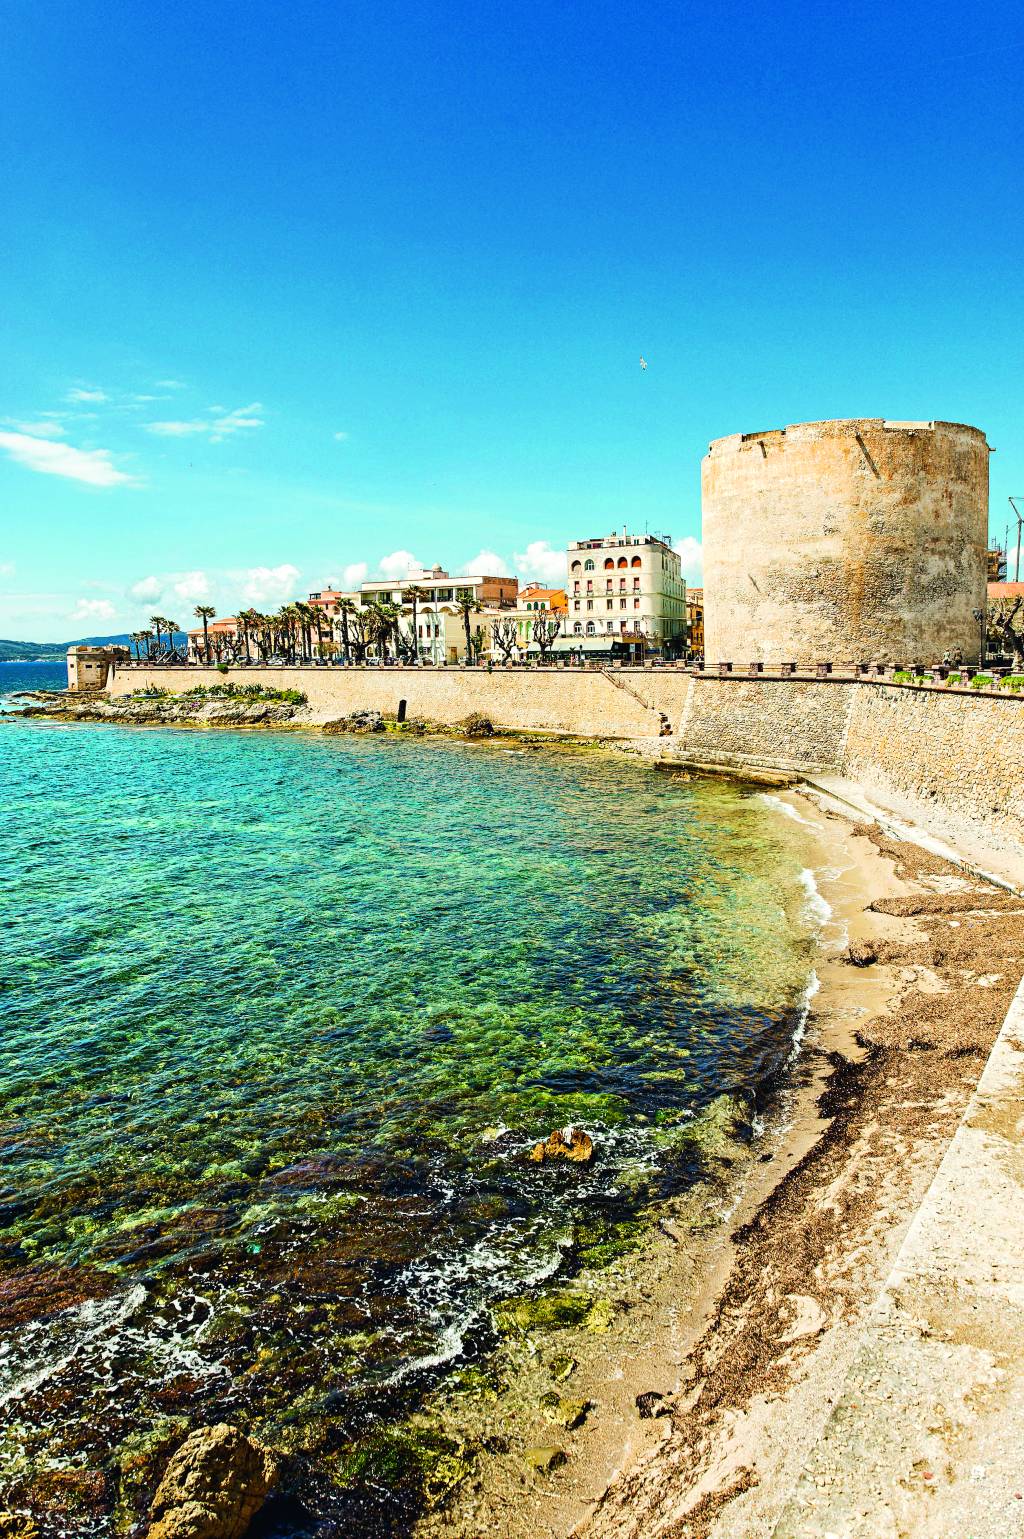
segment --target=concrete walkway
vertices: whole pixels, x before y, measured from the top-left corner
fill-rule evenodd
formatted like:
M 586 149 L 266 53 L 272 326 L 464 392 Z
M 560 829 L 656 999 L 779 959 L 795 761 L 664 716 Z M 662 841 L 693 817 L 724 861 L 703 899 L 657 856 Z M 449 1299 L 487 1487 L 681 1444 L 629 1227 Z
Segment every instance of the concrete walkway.
M 1020 985 L 971 1103 L 911 1227 L 892 1272 L 876 1304 L 839 1399 L 776 1526 L 772 1539 L 1023 1539 L 1024 1524 L 1024 983 Z

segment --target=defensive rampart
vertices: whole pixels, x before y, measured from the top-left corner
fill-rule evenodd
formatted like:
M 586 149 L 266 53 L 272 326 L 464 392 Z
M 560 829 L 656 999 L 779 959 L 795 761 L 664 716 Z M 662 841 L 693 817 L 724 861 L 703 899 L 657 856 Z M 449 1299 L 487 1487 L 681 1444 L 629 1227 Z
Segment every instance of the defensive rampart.
M 365 709 L 453 724 L 478 711 L 501 727 L 622 740 L 647 739 L 654 752 L 668 760 L 744 769 L 765 768 L 807 775 L 831 773 L 857 783 L 873 800 L 951 843 L 978 862 L 1019 881 L 1024 874 L 1024 698 L 849 679 L 716 677 L 670 669 L 506 670 L 291 667 L 230 669 L 227 680 L 299 689 L 307 695 L 310 721 L 321 723 Z M 107 688 L 115 697 L 149 685 L 174 689 L 226 681 L 218 669 L 114 668 Z

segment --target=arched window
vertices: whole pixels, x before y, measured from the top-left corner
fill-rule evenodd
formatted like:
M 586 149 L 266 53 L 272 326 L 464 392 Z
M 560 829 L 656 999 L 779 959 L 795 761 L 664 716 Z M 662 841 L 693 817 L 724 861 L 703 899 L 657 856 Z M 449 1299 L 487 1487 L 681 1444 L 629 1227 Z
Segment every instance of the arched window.
M 595 626 L 593 621 L 588 621 L 586 625 L 586 633 L 589 637 L 595 634 Z
M 578 635 L 582 635 L 582 626 L 581 622 L 577 621 L 574 625 L 574 633 Z
M 632 558 L 631 565 L 634 568 L 638 568 L 642 566 L 642 561 L 639 556 L 635 556 Z
M 609 557 L 605 560 L 604 565 L 604 570 L 610 570 L 614 568 L 614 559 Z
M 584 564 L 585 571 L 590 571 L 594 570 L 594 561 L 588 558 Z
M 571 566 L 571 573 L 579 573 L 582 569 L 581 562 L 578 560 L 574 560 Z
M 621 569 L 626 568 L 628 564 L 626 557 L 621 557 L 618 561 L 618 567 Z

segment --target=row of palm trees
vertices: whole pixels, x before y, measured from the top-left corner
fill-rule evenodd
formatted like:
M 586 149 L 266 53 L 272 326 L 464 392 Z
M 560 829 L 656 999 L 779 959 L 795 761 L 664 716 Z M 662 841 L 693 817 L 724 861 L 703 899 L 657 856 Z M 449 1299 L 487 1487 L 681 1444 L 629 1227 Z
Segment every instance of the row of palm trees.
M 142 629 L 129 635 L 129 642 L 135 647 L 136 659 L 141 660 L 144 648 L 147 661 L 162 656 L 169 659 L 180 656 L 173 639 L 179 630 L 178 623 L 172 619 L 154 614 L 149 621 L 150 629 Z M 211 609 L 210 616 L 215 612 Z
M 405 591 L 411 605 L 411 622 L 408 630 L 402 628 L 403 608 L 388 601 L 371 601 L 361 607 L 350 599 L 340 599 L 335 617 L 326 616 L 320 608 L 300 601 L 283 605 L 274 615 L 249 608 L 238 612 L 236 637 L 217 634 L 211 639 L 208 622 L 216 616 L 211 605 L 197 605 L 194 612 L 203 624 L 203 651 L 207 662 L 233 660 L 262 661 L 279 656 L 292 663 L 325 656 L 338 645 L 346 662 L 363 663 L 371 653 L 382 660 L 418 661 L 418 605 L 431 597 L 429 591 L 415 585 Z M 464 626 L 467 656 L 480 652 L 481 632 L 471 633 L 470 616 L 483 607 L 471 595 L 465 594 L 456 601 Z M 163 629 L 172 637 L 177 627 L 166 619 L 153 617 L 150 623 L 156 630 L 158 654 Z M 132 638 L 138 645 L 145 641 L 147 658 L 152 655 L 149 644 L 153 631 L 136 633 Z

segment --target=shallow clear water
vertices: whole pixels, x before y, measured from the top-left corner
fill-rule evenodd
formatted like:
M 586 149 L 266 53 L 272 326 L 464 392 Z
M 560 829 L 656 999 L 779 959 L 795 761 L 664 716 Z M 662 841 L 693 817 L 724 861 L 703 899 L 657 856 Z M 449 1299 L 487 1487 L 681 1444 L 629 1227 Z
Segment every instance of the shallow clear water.
M 602 753 L 393 738 L 152 730 L 10 722 L 0 724 L 0 1150 L 0 1306 L 22 1323 L 0 1346 L 0 1399 L 11 1422 L 0 1442 L 0 1481 L 25 1477 L 25 1459 L 100 1465 L 134 1428 L 166 1416 L 240 1422 L 285 1447 L 304 1416 L 328 1412 L 346 1438 L 461 1355 L 487 1349 L 490 1302 L 587 1260 L 580 1232 L 613 1234 L 654 1199 L 694 1179 L 694 1147 L 674 1148 L 663 1132 L 725 1091 L 755 1098 L 787 1061 L 812 965 L 814 922 L 790 824 L 728 783 L 682 781 Z M 528 1144 L 571 1121 L 593 1134 L 598 1156 L 587 1170 L 528 1166 Z M 107 1498 L 71 1532 L 113 1533 Z

